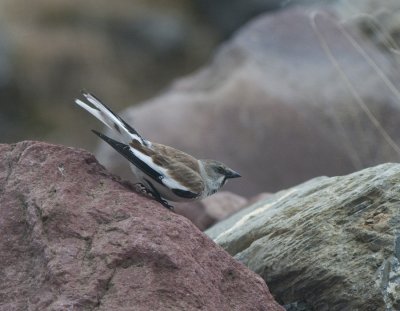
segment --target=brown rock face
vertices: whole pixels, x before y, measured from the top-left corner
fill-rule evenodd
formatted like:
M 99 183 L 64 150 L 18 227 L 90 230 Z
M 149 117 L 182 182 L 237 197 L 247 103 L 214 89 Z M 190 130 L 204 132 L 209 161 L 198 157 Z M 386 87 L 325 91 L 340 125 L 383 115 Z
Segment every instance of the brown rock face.
M 37 142 L 24 142 L 14 145 L 0 145 L 0 310 L 283 310 L 273 299 L 261 278 L 237 262 L 205 236 L 185 218 L 169 211 L 157 203 L 136 193 L 105 171 L 92 155 L 85 151 Z

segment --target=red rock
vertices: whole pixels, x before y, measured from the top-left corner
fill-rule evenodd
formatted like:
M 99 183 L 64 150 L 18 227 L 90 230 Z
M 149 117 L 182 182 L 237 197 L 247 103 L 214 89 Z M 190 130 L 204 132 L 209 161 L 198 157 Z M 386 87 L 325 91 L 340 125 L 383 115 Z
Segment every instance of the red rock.
M 0 145 L 0 310 L 214 310 L 284 310 L 273 299 L 262 279 L 235 260 L 196 228 L 189 220 L 166 209 L 156 202 L 131 191 L 129 186 L 107 172 L 89 152 L 37 142 L 23 142 L 15 145 Z
M 193 222 L 192 223 L 202 231 L 206 230 L 213 225 L 216 221 L 211 216 L 207 214 L 205 207 L 202 201 L 196 201 L 192 202 L 177 202 L 173 204 L 175 208 L 176 213 L 184 216 Z

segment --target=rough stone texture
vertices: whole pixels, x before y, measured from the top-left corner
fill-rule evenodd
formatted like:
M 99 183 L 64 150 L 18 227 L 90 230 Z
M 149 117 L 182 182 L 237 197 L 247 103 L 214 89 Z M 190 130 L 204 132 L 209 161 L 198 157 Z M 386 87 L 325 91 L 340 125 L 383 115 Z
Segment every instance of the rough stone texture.
M 320 177 L 277 194 L 269 199 L 262 200 L 211 228 L 206 233 L 237 259 L 263 277 L 277 301 L 285 305 L 292 310 L 371 310 L 400 310 L 400 164 L 384 164 L 342 177 Z
M 201 230 L 205 230 L 215 223 L 224 219 L 236 212 L 247 205 L 248 200 L 236 194 L 225 191 L 221 191 L 200 201 L 185 203 L 174 203 L 175 211 L 180 214 L 188 218 Z
M 316 176 L 345 174 L 375 164 L 398 160 L 398 155 L 386 142 L 360 108 L 356 99 L 341 76 L 326 55 L 311 25 L 309 11 L 297 8 L 261 16 L 243 28 L 229 41 L 221 47 L 210 64 L 198 73 L 178 81 L 160 96 L 126 112 L 125 117 L 145 136 L 154 141 L 164 143 L 186 151 L 200 158 L 214 158 L 225 162 L 244 177 L 228 184 L 224 189 L 246 196 L 254 195 L 263 191 L 276 191 L 299 183 Z M 381 78 L 340 31 L 334 17 L 329 18 L 325 15 L 317 15 L 316 24 L 357 93 L 392 137 L 400 144 L 400 133 L 398 129 L 400 110 L 398 100 L 385 85 Z M 377 47 L 367 38 L 358 32 L 358 24 L 348 23 L 347 27 L 355 38 L 386 76 L 395 81 L 400 81 L 400 71 L 390 52 Z M 100 163 L 128 178 L 125 160 L 103 143 L 98 152 Z
M 131 191 L 128 184 L 124 184 L 110 174 L 86 151 L 36 142 L 24 142 L 14 145 L 0 145 L 0 311 L 27 310 L 283 310 L 274 300 L 262 279 L 239 263 L 202 233 L 184 217 L 171 212 L 155 202 Z

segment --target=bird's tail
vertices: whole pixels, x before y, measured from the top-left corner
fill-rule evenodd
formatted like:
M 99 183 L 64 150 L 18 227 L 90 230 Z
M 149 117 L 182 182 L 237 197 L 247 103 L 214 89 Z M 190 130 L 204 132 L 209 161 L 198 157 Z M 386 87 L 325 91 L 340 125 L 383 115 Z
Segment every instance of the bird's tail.
M 129 144 L 133 140 L 138 140 L 141 144 L 147 145 L 150 143 L 143 138 L 142 138 L 140 134 L 120 117 L 113 112 L 103 103 L 93 95 L 82 90 L 82 94 L 86 101 L 85 102 L 79 99 L 75 99 L 75 103 L 90 113 L 107 126 L 122 136 L 125 143 Z

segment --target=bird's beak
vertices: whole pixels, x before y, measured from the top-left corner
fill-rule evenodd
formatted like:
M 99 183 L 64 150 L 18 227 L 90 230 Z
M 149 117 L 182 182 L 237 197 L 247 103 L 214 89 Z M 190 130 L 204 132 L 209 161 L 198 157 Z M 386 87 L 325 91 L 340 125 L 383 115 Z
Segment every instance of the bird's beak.
M 227 177 L 228 179 L 241 177 L 242 176 L 238 173 L 232 170 L 228 171 L 225 175 L 226 179 Z

